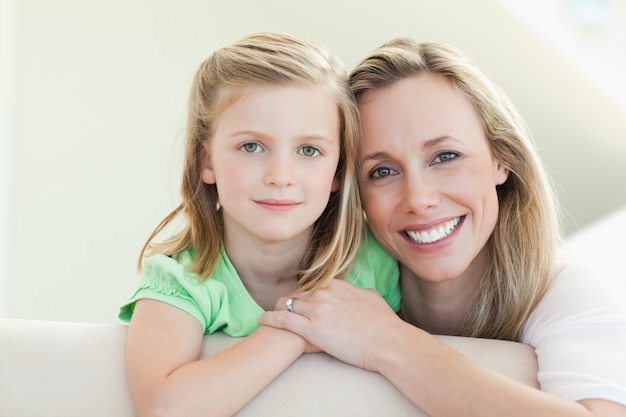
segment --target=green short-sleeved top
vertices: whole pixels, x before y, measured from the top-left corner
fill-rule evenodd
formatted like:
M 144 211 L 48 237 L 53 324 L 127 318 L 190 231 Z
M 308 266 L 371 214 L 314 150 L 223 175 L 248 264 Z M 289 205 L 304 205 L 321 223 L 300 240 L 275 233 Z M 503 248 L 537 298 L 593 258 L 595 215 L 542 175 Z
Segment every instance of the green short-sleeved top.
M 119 318 L 124 321 L 130 321 L 136 301 L 143 299 L 152 299 L 170 304 L 190 314 L 198 320 L 207 334 L 220 331 L 234 337 L 247 336 L 259 327 L 258 318 L 264 311 L 249 294 L 226 254 L 222 252 L 209 279 L 200 282 L 196 274 L 188 271 L 186 267 L 192 262 L 195 252 L 192 248 L 172 257 L 157 254 L 145 260 L 138 290 L 120 310 Z M 355 265 L 346 280 L 360 287 L 377 289 L 394 311 L 399 311 L 401 304 L 401 295 L 399 285 L 399 270 L 397 261 L 378 244 L 370 233 L 361 246 Z

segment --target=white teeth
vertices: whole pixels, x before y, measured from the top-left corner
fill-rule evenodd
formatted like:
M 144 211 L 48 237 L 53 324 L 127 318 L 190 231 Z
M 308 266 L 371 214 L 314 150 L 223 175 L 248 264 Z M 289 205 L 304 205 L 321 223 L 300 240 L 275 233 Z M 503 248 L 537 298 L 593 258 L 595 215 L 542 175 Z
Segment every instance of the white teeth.
M 447 222 L 443 225 L 430 231 L 431 232 L 424 231 L 420 232 L 406 231 L 407 236 L 413 241 L 417 243 L 433 243 L 438 241 L 446 237 L 452 233 L 456 228 L 460 222 L 460 217 L 459 217 Z

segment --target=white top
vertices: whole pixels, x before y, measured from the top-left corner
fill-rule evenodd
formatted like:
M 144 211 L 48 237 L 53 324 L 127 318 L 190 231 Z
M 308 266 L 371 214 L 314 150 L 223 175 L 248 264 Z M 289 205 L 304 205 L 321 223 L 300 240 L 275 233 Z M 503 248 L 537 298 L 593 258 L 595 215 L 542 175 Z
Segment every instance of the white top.
M 542 391 L 573 401 L 595 398 L 609 400 L 626 405 L 626 288 L 588 268 L 577 265 L 569 265 L 556 274 L 546 294 L 529 318 L 524 329 L 521 342 L 535 347 L 538 363 L 538 378 Z

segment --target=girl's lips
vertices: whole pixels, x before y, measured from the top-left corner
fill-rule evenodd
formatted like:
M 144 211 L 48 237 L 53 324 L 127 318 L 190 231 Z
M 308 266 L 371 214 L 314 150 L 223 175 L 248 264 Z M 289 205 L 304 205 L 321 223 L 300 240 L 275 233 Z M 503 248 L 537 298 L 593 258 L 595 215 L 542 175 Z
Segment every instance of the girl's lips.
M 464 217 L 457 217 L 453 219 L 437 226 L 427 230 L 417 231 L 405 230 L 405 234 L 412 242 L 420 244 L 431 244 L 439 241 L 450 235 L 458 226 Z
M 264 208 L 271 211 L 277 211 L 282 212 L 291 210 L 297 207 L 301 203 L 291 200 L 279 200 L 270 199 L 266 200 L 256 200 L 255 203 Z

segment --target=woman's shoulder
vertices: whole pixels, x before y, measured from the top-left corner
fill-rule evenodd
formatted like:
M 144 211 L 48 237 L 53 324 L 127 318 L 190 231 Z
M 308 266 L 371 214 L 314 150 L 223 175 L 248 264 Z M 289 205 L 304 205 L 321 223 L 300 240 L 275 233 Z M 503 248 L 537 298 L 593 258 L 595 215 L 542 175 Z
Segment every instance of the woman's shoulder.
M 593 266 L 578 263 L 560 264 L 556 269 L 547 291 L 534 310 L 526 323 L 521 341 L 534 347 L 539 365 L 538 377 L 542 390 L 573 401 L 589 398 L 607 399 L 621 403 L 626 402 L 626 363 L 622 359 L 626 346 L 626 292 L 623 285 Z
M 546 292 L 533 311 L 526 325 L 525 335 L 536 334 L 540 330 L 564 326 L 573 322 L 600 323 L 614 320 L 615 318 L 626 323 L 626 289 L 623 284 L 601 269 L 588 264 L 572 262 L 559 264 L 555 266 L 554 272 Z
M 544 298 L 560 298 L 568 295 L 575 298 L 578 301 L 582 301 L 578 298 L 593 300 L 598 297 L 602 298 L 605 302 L 612 301 L 617 301 L 620 306 L 626 295 L 626 286 L 616 278 L 617 277 L 606 270 L 587 263 L 567 261 L 569 262 L 562 261 L 555 265 L 554 271 Z

